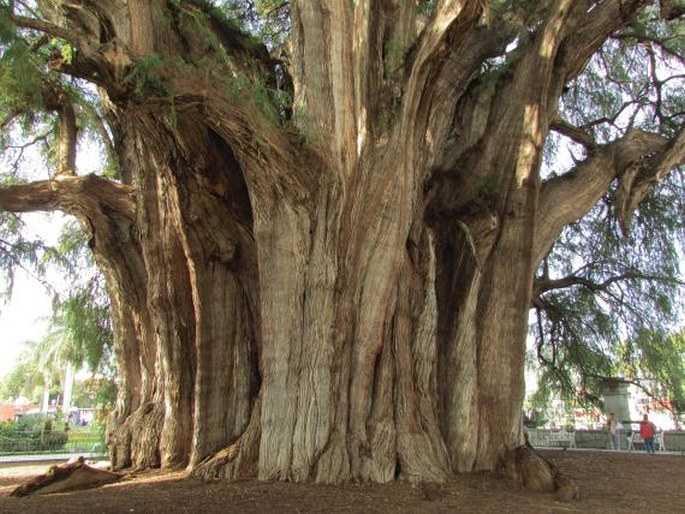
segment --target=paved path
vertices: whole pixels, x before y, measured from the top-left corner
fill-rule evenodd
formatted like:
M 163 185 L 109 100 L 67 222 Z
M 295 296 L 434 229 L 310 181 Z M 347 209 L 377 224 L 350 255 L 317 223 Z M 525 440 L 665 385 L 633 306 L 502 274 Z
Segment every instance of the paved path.
M 71 458 L 74 457 L 82 456 L 87 459 L 102 459 L 106 457 L 101 454 L 91 453 L 58 453 L 56 454 L 45 454 L 23 455 L 10 455 L 0 456 L 0 466 L 7 464 L 27 463 L 34 462 L 63 461 L 65 462 Z
M 627 450 L 625 449 L 617 450 L 602 448 L 566 448 L 558 446 L 533 446 L 537 450 L 548 450 L 569 451 L 573 452 L 577 451 L 582 452 L 600 452 L 615 453 L 638 454 L 645 454 L 645 450 Z M 664 450 L 655 452 L 655 454 L 662 455 L 677 455 L 684 456 L 685 452 L 681 451 L 673 451 Z

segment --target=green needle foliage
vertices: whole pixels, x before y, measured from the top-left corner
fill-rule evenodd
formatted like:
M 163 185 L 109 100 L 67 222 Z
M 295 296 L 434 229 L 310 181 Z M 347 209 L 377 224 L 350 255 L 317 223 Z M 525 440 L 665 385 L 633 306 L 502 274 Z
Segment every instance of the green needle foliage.
M 675 334 L 680 332 L 683 294 L 682 264 L 685 232 L 685 176 L 682 168 L 673 173 L 644 199 L 632 217 L 629 231 L 624 233 L 617 218 L 616 189 L 610 190 L 587 216 L 566 228 L 538 271 L 538 282 L 565 279 L 564 287 L 546 290 L 534 299 L 535 311 L 531 319 L 531 331 L 535 341 L 530 358 L 540 364 L 540 386 L 544 395 L 553 390 L 571 401 L 601 405 L 599 382 L 605 377 L 621 375 L 637 380 L 647 377 L 658 383 L 668 397 L 679 398 L 677 391 L 683 390 L 683 376 L 673 369 L 671 363 L 678 351 Z M 626 128 L 654 130 L 658 127 L 674 134 L 685 114 L 685 63 L 682 58 L 685 48 L 684 25 L 680 21 L 667 25 L 657 20 L 655 8 L 646 10 L 636 24 L 608 42 L 563 96 L 563 113 L 567 120 L 590 131 L 599 142 L 608 142 Z M 594 149 L 560 136 L 549 139 L 546 151 L 547 169 L 550 176 L 559 175 L 574 167 L 570 160 L 590 154 Z M 676 366 L 682 367 L 682 355 Z
M 111 319 L 109 312 L 109 299 L 106 292 L 102 275 L 97 271 L 87 244 L 87 237 L 75 221 L 64 224 L 57 248 L 57 257 L 54 262 L 65 273 L 72 278 L 70 287 L 65 294 L 56 299 L 52 326 L 61 333 L 69 343 L 69 360 L 77 369 L 85 365 L 91 372 L 112 376 L 114 372 L 113 365 L 113 349 Z
M 626 377 L 642 384 L 646 393 L 660 401 L 663 408 L 670 410 L 676 417 L 685 413 L 685 333 L 681 331 L 675 334 L 668 334 L 663 332 L 643 331 L 634 338 L 626 341 L 619 345 L 617 354 L 619 359 L 618 368 Z

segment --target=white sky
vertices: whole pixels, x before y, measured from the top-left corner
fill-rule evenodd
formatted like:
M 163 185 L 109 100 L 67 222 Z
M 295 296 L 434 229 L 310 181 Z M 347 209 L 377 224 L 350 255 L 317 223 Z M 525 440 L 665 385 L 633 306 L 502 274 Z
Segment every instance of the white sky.
M 16 359 L 23 349 L 22 342 L 32 340 L 39 340 L 45 335 L 52 312 L 51 297 L 43 284 L 23 270 L 18 270 L 15 275 L 15 281 L 12 295 L 9 301 L 0 305 L 0 380 L 13 369 Z M 22 218 L 27 226 L 27 237 L 37 236 L 43 239 L 49 244 L 55 244 L 62 224 L 66 219 L 62 214 L 49 215 L 41 213 L 24 214 Z M 54 287 L 60 279 L 54 273 L 48 279 Z
M 35 280 L 22 271 L 16 274 L 13 294 L 9 303 L 0 307 L 0 379 L 10 372 L 14 366 L 16 359 L 23 349 L 22 341 L 41 339 L 47 330 L 47 321 L 51 314 L 51 300 L 44 287 Z
M 0 301 L 0 381 L 12 369 L 18 356 L 23 349 L 22 342 L 29 340 L 39 340 L 47 333 L 48 321 L 52 314 L 51 295 L 40 282 L 24 271 L 17 271 L 12 297 L 7 304 Z M 37 212 L 20 215 L 26 226 L 24 234 L 27 238 L 37 237 L 49 245 L 56 244 L 62 224 L 70 218 L 60 212 L 48 213 Z M 80 175 L 96 172 L 102 168 L 103 164 L 98 146 L 90 141 L 84 141 L 79 147 L 77 158 L 77 168 Z M 27 178 L 32 180 L 45 179 L 46 167 L 41 157 L 36 154 L 35 149 L 25 152 L 23 171 Z M 53 287 L 59 287 L 60 277 L 53 271 L 48 271 L 48 280 Z

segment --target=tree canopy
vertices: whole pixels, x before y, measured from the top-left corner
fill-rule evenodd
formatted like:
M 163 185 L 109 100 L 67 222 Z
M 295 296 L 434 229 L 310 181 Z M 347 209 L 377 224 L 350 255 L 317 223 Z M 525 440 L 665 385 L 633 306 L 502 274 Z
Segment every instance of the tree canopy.
M 532 307 L 537 357 L 560 388 L 581 379 L 585 392 L 629 357 L 621 345 L 650 333 L 676 331 L 680 312 L 685 146 L 685 4 L 671 0 L 387 0 L 382 2 L 150 0 L 118 1 L 3 0 L 0 4 L 0 137 L 3 270 L 40 256 L 40 243 L 22 239 L 19 212 L 61 210 L 76 216 L 103 279 L 84 281 L 77 303 L 64 303 L 68 321 L 84 316 L 80 306 L 96 297 L 93 326 L 103 326 L 108 291 L 121 386 L 110 428 L 115 465 L 191 465 L 203 476 L 241 476 L 334 482 L 343 480 L 444 479 L 448 471 L 492 469 L 507 449 L 519 444 L 527 317 Z M 80 335 L 102 348 L 97 331 Z

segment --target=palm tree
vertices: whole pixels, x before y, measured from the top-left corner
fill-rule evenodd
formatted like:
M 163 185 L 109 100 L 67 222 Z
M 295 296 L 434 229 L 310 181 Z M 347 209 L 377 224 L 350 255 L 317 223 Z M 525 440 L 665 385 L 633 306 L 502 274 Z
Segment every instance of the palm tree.
M 71 392 L 73 388 L 74 368 L 80 366 L 82 361 L 75 349 L 75 345 L 66 328 L 60 322 L 59 318 L 53 318 L 48 332 L 42 340 L 46 346 L 41 363 L 45 373 L 54 377 L 56 375 L 61 376 L 64 372 L 64 378 L 62 390 L 63 399 L 62 404 L 62 411 L 67 413 L 70 407 L 71 397 Z
M 49 398 L 50 390 L 54 380 L 56 370 L 53 359 L 54 355 L 49 342 L 46 337 L 38 341 L 30 340 L 22 343 L 25 348 L 20 354 L 14 369 L 4 381 L 6 393 L 15 396 L 23 394 L 30 396 L 37 387 L 41 387 L 41 413 L 46 413 L 49 406 Z
M 16 392 L 27 391 L 41 386 L 41 413 L 46 414 L 49 408 L 50 392 L 52 385 L 61 381 L 63 375 L 63 400 L 62 407 L 65 412 L 69 409 L 74 374 L 74 370 L 82 365 L 83 361 L 68 331 L 60 322 L 59 318 L 53 318 L 48 332 L 41 340 L 24 342 L 25 350 L 20 354 L 15 369 L 7 380 L 15 383 Z

